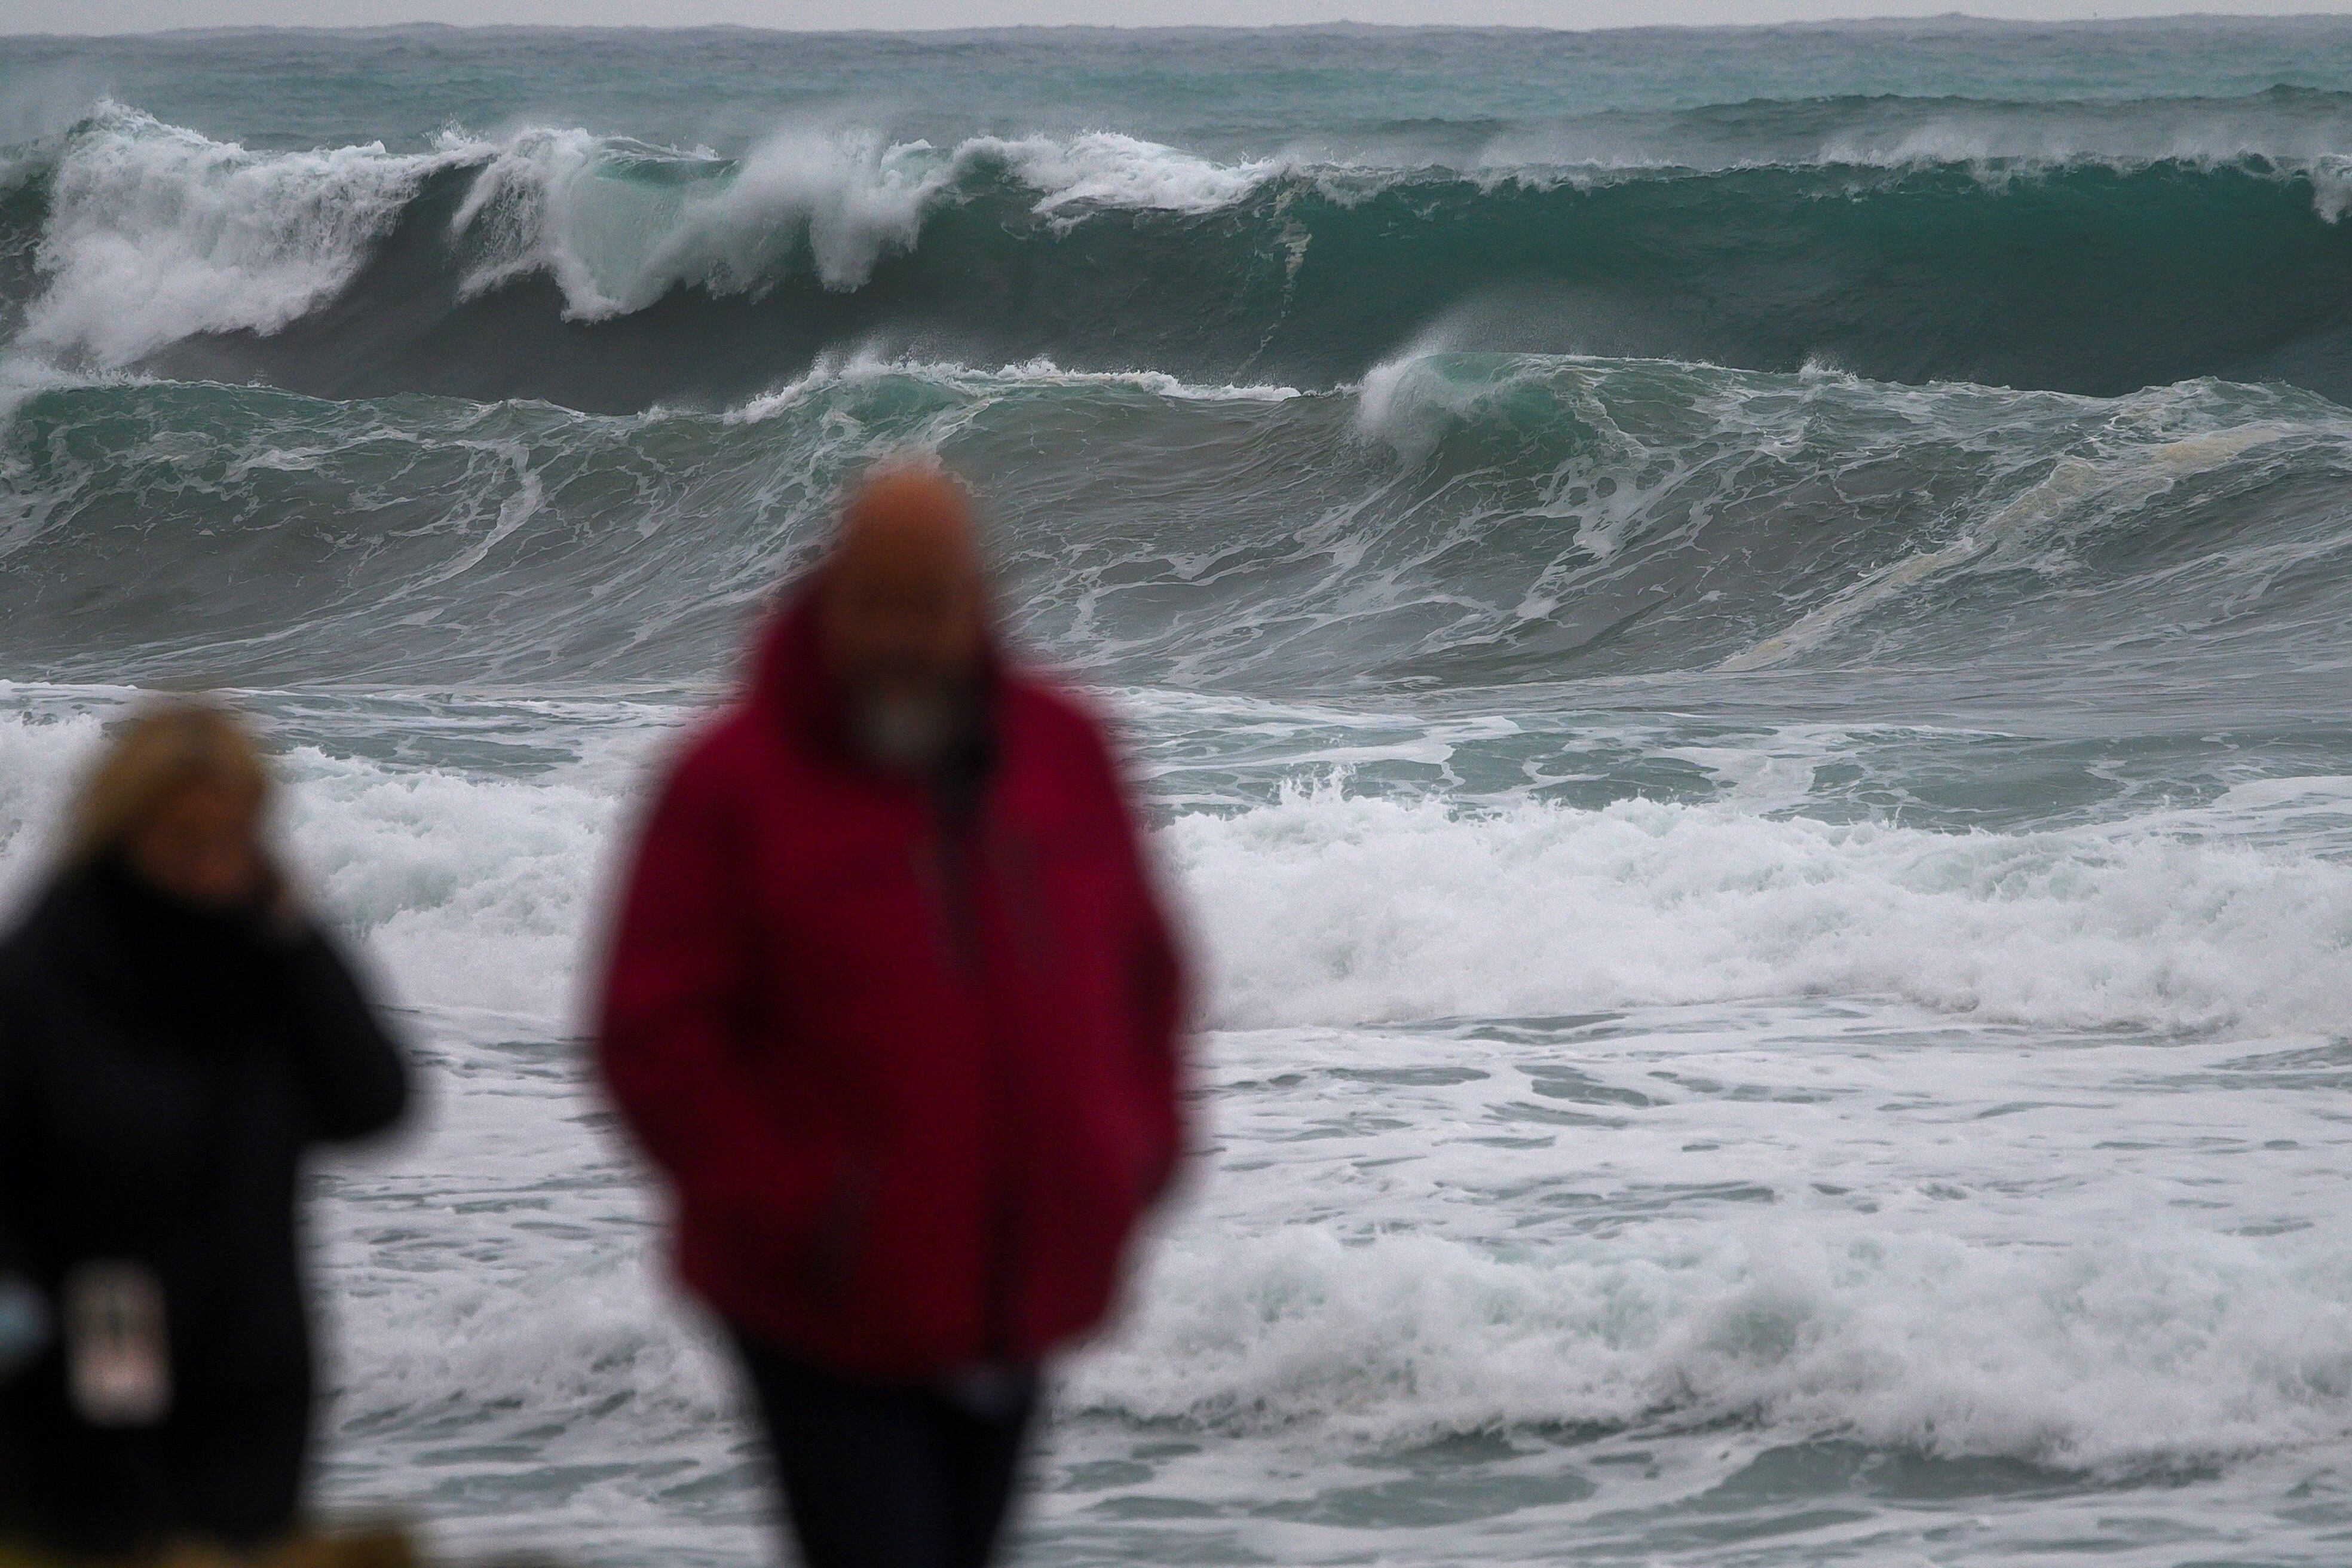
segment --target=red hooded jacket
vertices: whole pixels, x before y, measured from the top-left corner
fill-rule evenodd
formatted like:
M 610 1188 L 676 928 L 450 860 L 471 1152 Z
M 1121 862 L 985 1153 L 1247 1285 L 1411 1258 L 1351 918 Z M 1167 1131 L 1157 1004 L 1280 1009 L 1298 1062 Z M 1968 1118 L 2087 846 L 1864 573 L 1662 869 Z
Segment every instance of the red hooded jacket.
M 994 760 L 968 829 L 950 837 L 927 787 L 861 768 L 847 754 L 805 595 L 771 632 L 749 694 L 692 743 L 664 784 L 646 826 L 612 952 L 598 1045 L 603 1073 L 625 1118 L 675 1185 L 678 1266 L 688 1284 L 749 1336 L 847 1375 L 914 1380 L 986 1360 L 1028 1361 L 1099 1324 L 1110 1307 L 1130 1229 L 1172 1173 L 1180 1152 L 1181 970 L 1113 763 L 1097 726 L 1065 697 L 999 663 L 989 673 Z

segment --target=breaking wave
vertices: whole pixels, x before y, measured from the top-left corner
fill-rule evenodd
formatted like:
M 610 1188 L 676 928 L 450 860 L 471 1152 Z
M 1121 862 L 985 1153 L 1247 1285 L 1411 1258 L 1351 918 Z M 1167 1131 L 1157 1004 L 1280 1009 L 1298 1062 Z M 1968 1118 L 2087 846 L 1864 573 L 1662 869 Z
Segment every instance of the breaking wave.
M 2106 395 L 2201 374 L 2346 389 L 2347 110 L 2333 95 L 2270 95 L 2242 102 L 2054 107 L 1862 99 L 1516 128 L 1437 127 L 1411 142 L 1218 160 L 1115 132 L 926 142 L 841 127 L 785 132 L 728 156 L 553 127 L 487 139 L 452 129 L 427 150 L 248 151 L 110 103 L 55 142 L 17 153 L 0 200 L 0 321 L 20 347 L 91 367 L 131 364 L 349 397 L 400 391 L 548 398 L 603 411 L 741 400 L 831 354 L 865 348 L 988 363 L 1045 356 L 1087 369 L 1145 363 L 1197 380 L 1349 381 L 1430 332 L 1454 345 L 1683 358 L 1776 371 L 1822 360 L 1880 380 L 1957 379 Z

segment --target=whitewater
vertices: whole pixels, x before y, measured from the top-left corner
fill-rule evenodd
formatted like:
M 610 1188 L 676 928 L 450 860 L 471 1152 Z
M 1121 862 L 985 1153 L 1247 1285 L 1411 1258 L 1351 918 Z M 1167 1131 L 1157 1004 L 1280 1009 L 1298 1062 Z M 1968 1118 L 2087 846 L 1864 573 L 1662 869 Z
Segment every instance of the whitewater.
M 1195 1091 L 1204 1133 L 1182 1201 L 1159 1221 L 1118 1330 L 1061 1366 L 1021 1557 L 1040 1563 L 1578 1562 L 1678 1564 L 2338 1563 L 2352 1511 L 2352 23 L 2318 19 L 2032 27 L 1957 22 L 1629 34 L 1307 31 L 890 36 L 393 30 L 12 40 L 0 57 L 0 900 L 37 887 L 57 810 L 108 720 L 154 689 L 227 689 L 280 752 L 289 854 L 365 956 L 424 1064 L 426 1114 L 406 1142 L 313 1173 L 330 1366 L 321 1496 L 334 1510 L 415 1509 L 449 1552 L 551 1551 L 588 1564 L 743 1564 L 772 1554 L 759 1469 L 713 1329 L 663 1273 L 660 1201 L 590 1080 L 582 1039 L 607 898 L 649 773 L 732 687 L 747 627 L 822 544 L 840 485 L 882 455 L 937 453 L 984 501 L 1007 634 L 1113 716 L 1204 976 Z

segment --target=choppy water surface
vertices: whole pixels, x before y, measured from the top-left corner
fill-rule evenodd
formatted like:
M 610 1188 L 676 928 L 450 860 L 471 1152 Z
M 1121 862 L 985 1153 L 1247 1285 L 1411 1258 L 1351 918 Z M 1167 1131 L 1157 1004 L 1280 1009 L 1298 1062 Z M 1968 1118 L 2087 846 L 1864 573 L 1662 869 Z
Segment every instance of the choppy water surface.
M 453 1547 L 561 1546 L 594 1563 L 748 1563 L 769 1551 L 754 1463 L 707 1328 L 660 1280 L 656 1206 L 583 1076 L 576 1032 L 602 893 L 642 774 L 730 679 L 745 616 L 818 542 L 835 487 L 879 453 L 934 449 L 978 482 L 993 518 L 1008 624 L 1118 714 L 1207 970 L 1199 1089 L 1209 1142 L 1114 1337 L 1067 1364 L 1024 1546 L 1034 1562 L 2027 1563 L 2092 1551 L 2130 1564 L 2341 1563 L 2352 1534 L 2352 718 L 2347 715 L 2352 440 L 2345 294 L 2352 25 L 2323 22 L 2024 29 L 1956 24 L 1692 35 L 1028 35 L 801 40 L 749 35 L 284 35 L 21 45 L 0 64 L 0 871 L 12 895 L 37 874 L 43 823 L 108 715 L 145 688 L 214 681 L 242 690 L 287 748 L 298 856 L 366 944 L 432 1070 L 430 1128 L 405 1148 L 319 1174 L 338 1356 L 326 1489 L 343 1506 L 413 1500 Z

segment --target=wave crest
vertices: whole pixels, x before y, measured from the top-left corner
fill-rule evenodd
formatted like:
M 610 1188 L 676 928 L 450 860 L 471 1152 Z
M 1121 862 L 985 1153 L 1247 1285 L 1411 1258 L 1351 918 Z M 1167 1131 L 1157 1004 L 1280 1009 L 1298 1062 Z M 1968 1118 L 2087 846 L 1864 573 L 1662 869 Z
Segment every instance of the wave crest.
M 237 331 L 276 332 L 310 313 L 348 287 L 429 175 L 478 156 L 466 146 L 417 155 L 393 155 L 379 142 L 306 153 L 257 153 L 159 121 L 132 109 L 108 103 L 73 138 L 50 172 L 47 223 L 35 259 L 46 286 L 26 310 L 22 337 L 35 346 L 87 352 L 104 363 L 121 365 L 190 334 Z
M 488 141 L 452 130 L 425 153 L 394 153 L 375 143 L 310 152 L 255 153 L 110 105 L 75 129 L 0 205 L 0 330 L 41 351 L 115 367 L 184 348 L 171 373 L 274 383 L 336 396 L 403 390 L 526 395 L 618 412 L 665 401 L 732 402 L 858 346 L 1102 368 L 1146 362 L 1197 382 L 1353 380 L 1418 332 L 1444 331 L 1461 346 L 1698 359 L 1776 370 L 1822 358 L 1884 380 L 1958 379 L 2110 394 L 2200 374 L 2349 388 L 2336 295 L 2352 178 L 2331 134 L 2179 136 L 2120 153 L 2130 136 L 1985 135 L 1925 120 L 1872 132 L 1811 127 L 1780 154 L 1728 161 L 1700 146 L 1619 149 L 1567 142 L 1367 158 L 1335 150 L 1215 159 L 1117 132 L 922 142 L 853 127 L 786 131 L 734 157 L 548 127 Z M 2052 232 L 2070 235 L 2085 265 L 2051 265 Z

